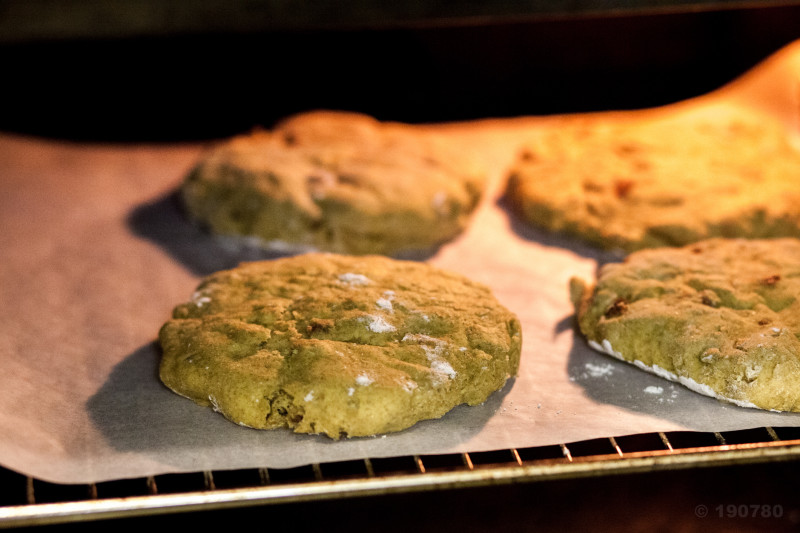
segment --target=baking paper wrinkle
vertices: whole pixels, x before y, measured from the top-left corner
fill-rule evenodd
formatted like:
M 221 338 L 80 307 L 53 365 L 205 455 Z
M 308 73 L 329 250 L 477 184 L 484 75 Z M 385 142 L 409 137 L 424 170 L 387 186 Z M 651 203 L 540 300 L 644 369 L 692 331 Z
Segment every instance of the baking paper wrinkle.
M 800 426 L 800 415 L 764 412 L 736 407 L 696 393 L 590 349 L 574 328 L 567 284 L 572 275 L 592 280 L 600 263 L 616 259 L 614 255 L 527 227 L 510 215 L 501 197 L 504 172 L 516 154 L 519 141 L 549 125 L 546 117 L 532 117 L 430 126 L 482 157 L 492 172 L 492 185 L 467 231 L 424 260 L 488 284 L 500 301 L 519 316 L 523 326 L 523 351 L 519 375 L 481 406 L 459 406 L 439 420 L 424 421 L 407 430 L 386 436 L 335 441 L 323 436 L 293 434 L 287 430 L 260 431 L 244 428 L 167 390 L 159 381 L 157 333 L 175 305 L 190 298 L 201 276 L 243 261 L 280 256 L 218 242 L 187 222 L 174 198 L 177 187 L 205 147 L 183 144 L 176 146 L 99 146 L 0 134 L 0 160 L 7 161 L 0 184 L 0 241 L 5 256 L 0 278 L 0 353 L 5 365 L 0 377 L 0 463 L 21 473 L 53 482 L 82 483 L 176 472 L 261 467 L 281 468 L 359 458 L 469 452 L 548 445 L 602 437 L 665 431 L 727 431 L 757 427 Z M 800 71 L 800 48 L 795 43 L 721 91 L 673 107 L 682 111 L 720 104 L 751 105 L 769 113 L 785 113 L 787 124 L 794 123 L 794 72 Z

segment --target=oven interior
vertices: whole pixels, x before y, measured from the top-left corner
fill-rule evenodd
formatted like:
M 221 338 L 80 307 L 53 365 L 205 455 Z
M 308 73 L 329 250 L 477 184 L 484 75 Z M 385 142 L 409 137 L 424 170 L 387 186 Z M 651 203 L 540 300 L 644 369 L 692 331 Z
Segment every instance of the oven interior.
M 210 2 L 187 6 L 183 25 L 178 13 L 152 13 L 140 26 L 97 12 L 94 26 L 76 12 L 61 29 L 4 20 L 0 34 L 7 106 L 0 118 L 2 131 L 76 140 L 168 142 L 223 138 L 304 110 L 323 108 L 359 111 L 382 119 L 418 123 L 649 107 L 682 100 L 717 88 L 798 37 L 800 3 L 694 2 L 644 2 L 645 8 L 598 7 L 601 3 L 567 3 L 560 9 L 532 5 L 480 10 L 480 3 L 457 3 L 437 13 L 354 11 L 330 18 L 322 5 L 295 17 L 279 14 L 245 24 L 248 2 L 232 3 L 239 15 L 209 23 Z M 682 432 L 634 435 L 533 448 L 434 456 L 408 456 L 311 465 L 288 470 L 262 469 L 173 474 L 84 485 L 58 485 L 0 467 L 0 527 L 106 524 L 111 519 L 188 521 L 189 515 L 202 522 L 205 512 L 251 512 L 261 518 L 284 515 L 312 524 L 330 524 L 314 512 L 341 521 L 333 529 L 359 525 L 332 508 L 344 503 L 378 521 L 381 500 L 416 506 L 422 500 L 447 507 L 447 498 L 510 498 L 519 517 L 489 515 L 515 525 L 540 514 L 533 500 L 524 506 L 507 492 L 521 486 L 543 505 L 561 509 L 561 523 L 568 523 L 574 502 L 553 500 L 593 491 L 596 496 L 612 487 L 629 497 L 642 484 L 715 483 L 720 494 L 729 494 L 719 480 L 761 480 L 761 472 L 775 470 L 784 476 L 771 484 L 772 491 L 752 502 L 732 495 L 708 497 L 710 518 L 724 519 L 730 505 L 779 505 L 783 514 L 792 510 L 779 499 L 800 453 L 800 428 L 765 428 L 723 433 Z M 438 525 L 442 519 L 410 512 L 381 523 L 386 530 L 399 530 L 416 520 Z M 22 15 L 33 16 L 48 3 L 39 2 Z

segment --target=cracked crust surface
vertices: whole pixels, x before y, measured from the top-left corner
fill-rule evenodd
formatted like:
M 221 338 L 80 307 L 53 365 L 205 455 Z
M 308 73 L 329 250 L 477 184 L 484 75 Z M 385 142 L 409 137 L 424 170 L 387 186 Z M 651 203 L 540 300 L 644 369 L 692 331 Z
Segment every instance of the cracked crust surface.
M 345 256 L 330 254 L 309 254 L 290 258 L 249 263 L 211 275 L 200 284 L 190 301 L 174 308 L 173 317 L 160 330 L 159 338 L 163 351 L 160 373 L 163 383 L 177 393 L 216 410 L 234 422 L 258 429 L 288 427 L 299 433 L 322 433 L 334 438 L 375 435 L 405 429 L 420 420 L 440 417 L 459 404 L 479 405 L 517 373 L 521 347 L 521 330 L 518 318 L 498 303 L 487 287 L 423 263 L 395 260 L 380 256 Z
M 319 111 L 294 116 L 270 131 L 258 131 L 232 139 L 211 150 L 194 168 L 182 185 L 182 199 L 190 216 L 215 234 L 244 237 L 266 248 L 344 253 L 397 255 L 428 250 L 456 236 L 464 229 L 486 186 L 486 174 L 465 154 L 455 150 L 443 137 L 407 124 L 381 122 L 362 114 Z
M 753 240 L 735 239 L 711 239 L 679 248 L 664 248 L 634 252 L 621 263 L 607 264 L 601 268 L 596 284 L 590 287 L 576 278 L 571 281 L 571 293 L 580 329 L 593 347 L 671 380 L 680 382 L 698 392 L 746 406 L 779 411 L 800 411 L 800 241 L 796 239 Z
M 800 237 L 800 187 L 796 178 L 800 173 L 800 153 L 793 147 L 786 126 L 763 114 L 733 106 L 720 106 L 692 112 L 653 116 L 575 116 L 563 118 L 526 144 L 510 171 L 507 192 L 508 203 L 523 220 L 545 229 L 577 237 L 601 248 L 630 251 L 661 246 L 680 246 L 712 237 L 744 238 Z

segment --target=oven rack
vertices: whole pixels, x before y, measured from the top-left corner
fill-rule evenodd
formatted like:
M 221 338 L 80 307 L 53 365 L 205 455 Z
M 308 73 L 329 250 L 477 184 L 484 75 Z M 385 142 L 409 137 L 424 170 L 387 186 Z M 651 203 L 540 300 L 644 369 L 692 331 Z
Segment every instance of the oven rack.
M 88 484 L 70 485 L 50 483 L 0 467 L 0 529 L 25 526 L 35 526 L 268 505 L 497 485 L 704 467 L 741 465 L 794 460 L 800 459 L 800 427 L 763 427 L 746 430 L 712 433 L 684 431 L 640 434 L 537 447 L 440 455 L 419 455 L 313 464 L 289 469 L 262 468 L 169 474 Z

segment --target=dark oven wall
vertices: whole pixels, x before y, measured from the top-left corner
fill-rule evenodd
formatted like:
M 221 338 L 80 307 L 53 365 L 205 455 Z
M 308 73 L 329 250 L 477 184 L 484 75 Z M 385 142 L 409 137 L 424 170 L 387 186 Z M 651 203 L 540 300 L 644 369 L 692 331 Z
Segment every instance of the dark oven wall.
M 800 6 L 783 6 L 691 11 L 531 17 L 527 19 L 444 24 L 413 24 L 382 28 L 203 32 L 112 38 L 106 37 L 0 41 L 0 55 L 3 59 L 5 107 L 0 117 L 0 130 L 74 139 L 124 141 L 136 140 L 165 141 L 217 138 L 269 124 L 291 113 L 316 108 L 355 110 L 382 118 L 416 123 L 655 106 L 694 96 L 718 87 L 799 36 L 795 21 L 800 19 Z

